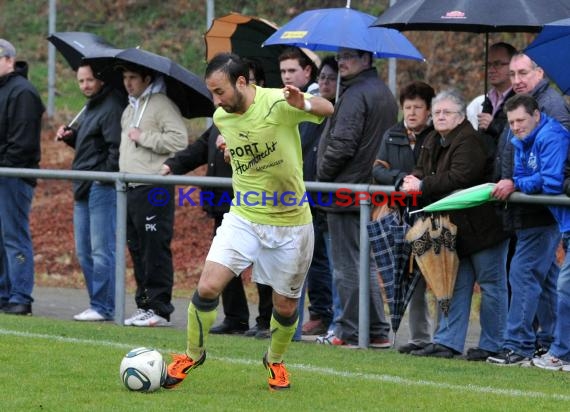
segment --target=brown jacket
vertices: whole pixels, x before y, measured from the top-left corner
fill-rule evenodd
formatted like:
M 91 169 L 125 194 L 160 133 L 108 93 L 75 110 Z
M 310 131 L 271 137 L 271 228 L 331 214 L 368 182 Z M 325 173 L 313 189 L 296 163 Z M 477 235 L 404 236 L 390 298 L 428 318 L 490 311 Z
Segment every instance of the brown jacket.
M 443 140 L 438 132 L 434 131 L 427 137 L 422 146 L 417 164 L 412 174 L 422 180 L 422 203 L 426 205 L 450 194 L 454 191 L 471 187 L 483 183 L 488 182 L 492 172 L 493 158 L 484 143 L 483 138 L 471 125 L 469 121 L 465 120 Z M 457 250 L 460 257 L 467 256 L 487 248 L 508 237 L 508 234 L 503 231 L 500 218 L 491 202 L 476 207 L 451 211 L 449 213 L 452 222 L 458 227 Z

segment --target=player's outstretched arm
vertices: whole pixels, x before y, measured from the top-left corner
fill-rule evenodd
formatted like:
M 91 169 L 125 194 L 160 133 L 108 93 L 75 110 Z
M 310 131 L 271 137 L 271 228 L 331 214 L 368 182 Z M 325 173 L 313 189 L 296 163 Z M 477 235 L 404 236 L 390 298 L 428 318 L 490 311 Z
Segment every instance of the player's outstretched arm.
M 287 85 L 283 89 L 284 96 L 288 103 L 292 106 L 319 116 L 330 116 L 334 113 L 334 108 L 331 102 L 319 96 L 312 96 L 310 99 L 306 99 L 304 94 L 295 86 Z

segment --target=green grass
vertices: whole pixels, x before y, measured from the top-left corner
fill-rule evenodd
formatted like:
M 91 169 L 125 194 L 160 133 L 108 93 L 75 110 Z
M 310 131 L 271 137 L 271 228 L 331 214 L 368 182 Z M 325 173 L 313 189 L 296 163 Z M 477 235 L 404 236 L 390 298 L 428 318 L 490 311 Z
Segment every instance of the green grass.
M 570 409 L 570 374 L 522 368 L 508 368 L 456 360 L 438 360 L 400 355 L 395 351 L 353 350 L 303 343 L 293 343 L 286 358 L 292 382 L 291 391 L 274 393 L 268 391 L 260 359 L 268 342 L 239 337 L 210 336 L 207 364 L 194 371 L 180 387 L 172 391 L 162 390 L 149 394 L 129 392 L 120 383 L 118 369 L 122 357 L 129 349 L 139 346 L 155 347 L 164 354 L 181 350 L 185 343 L 185 334 L 182 330 L 166 329 L 123 328 L 112 324 L 87 324 L 36 317 L 25 318 L 0 315 L 0 410 L 9 411 L 39 410 L 108 411 L 137 410 L 152 411 L 187 410 L 212 411 L 270 410 L 319 411 L 385 410 L 396 411 L 421 410 L 456 411 L 549 411 Z

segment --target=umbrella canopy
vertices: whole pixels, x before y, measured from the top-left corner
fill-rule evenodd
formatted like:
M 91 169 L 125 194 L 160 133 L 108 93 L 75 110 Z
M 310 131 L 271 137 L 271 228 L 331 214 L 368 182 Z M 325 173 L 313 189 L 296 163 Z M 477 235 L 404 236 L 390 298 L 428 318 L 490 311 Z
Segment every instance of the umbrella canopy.
M 400 58 L 420 60 L 424 60 L 423 56 L 408 39 L 396 30 L 374 28 L 368 27 L 374 22 L 375 17 L 353 9 L 347 7 L 343 8 L 335 8 L 311 10 L 302 13 L 283 26 L 267 39 L 262 45 L 266 46 L 280 44 L 307 48 L 311 50 L 326 51 L 337 51 L 341 48 L 348 48 L 368 51 L 378 58 Z
M 374 26 L 389 27 L 402 31 L 409 30 L 427 30 L 458 31 L 479 33 L 502 32 L 538 32 L 544 24 L 561 17 L 570 15 L 570 2 L 566 0 L 549 0 L 547 5 L 542 2 L 534 0 L 481 0 L 474 1 L 462 0 L 398 0 L 395 4 L 382 13 L 373 24 Z
M 212 24 L 204 36 L 206 47 L 206 58 L 208 62 L 217 54 L 223 52 L 232 52 L 242 57 L 249 58 L 258 62 L 264 70 L 266 78 L 266 87 L 278 87 L 282 86 L 278 57 L 287 46 L 262 48 L 261 45 L 265 39 L 275 32 L 279 28 L 273 23 L 261 18 L 243 15 L 238 13 L 232 13 L 213 20 Z
M 406 222 L 402 221 L 397 210 L 392 210 L 391 212 L 367 224 L 367 228 L 372 251 L 379 272 L 383 282 L 383 286 L 390 312 L 392 329 L 395 334 L 398 330 L 403 316 L 419 280 L 422 275 L 414 264 L 410 271 L 411 247 L 404 239 L 409 226 Z
M 92 33 L 86 32 L 55 32 L 47 38 L 62 55 L 74 71 L 77 71 L 84 58 L 101 57 L 111 57 L 122 50 L 109 43 L 101 37 Z
M 405 236 L 406 240 L 410 243 L 414 257 L 427 283 L 436 297 L 441 311 L 446 317 L 449 312 L 450 305 L 459 266 L 459 260 L 456 250 L 457 227 L 451 223 L 448 216 L 440 216 L 434 217 L 428 216 L 422 219 L 418 219 Z
M 410 212 L 410 214 L 421 212 L 435 212 L 471 208 L 493 200 L 493 198 L 491 194 L 496 185 L 495 183 L 486 183 L 472 187 L 457 191 L 427 206 L 422 209 Z
M 47 38 L 62 55 L 74 71 L 77 71 L 80 65 L 88 58 L 111 57 L 122 51 L 101 37 L 92 33 L 86 32 L 55 32 Z M 121 73 L 92 65 L 97 77 L 111 84 L 119 90 L 123 88 Z
M 166 93 L 171 100 L 179 107 L 182 115 L 187 118 L 204 117 L 211 117 L 214 111 L 214 107 L 210 93 L 202 79 L 193 73 L 166 57 L 162 56 L 137 48 L 130 48 L 116 53 L 113 57 L 91 58 L 85 60 L 88 62 L 93 62 L 93 64 L 115 69 L 122 64 L 135 64 L 154 71 L 164 76 L 166 87 Z
M 570 18 L 566 18 L 545 25 L 540 33 L 528 47 L 524 51 L 530 58 L 543 68 L 547 74 L 558 86 L 563 94 L 569 94 L 570 90 L 570 77 L 568 74 L 568 68 L 570 65 L 570 49 L 568 46 L 570 43 Z
M 487 61 L 488 43 L 488 33 L 495 32 L 538 32 L 544 24 L 561 17 L 570 15 L 570 0 L 550 0 L 547 5 L 543 2 L 532 0 L 480 0 L 475 1 L 461 0 L 399 0 L 377 18 L 372 26 L 388 27 L 402 31 L 413 30 L 446 31 L 485 33 L 485 62 Z M 487 91 L 487 67 L 485 63 L 485 95 Z

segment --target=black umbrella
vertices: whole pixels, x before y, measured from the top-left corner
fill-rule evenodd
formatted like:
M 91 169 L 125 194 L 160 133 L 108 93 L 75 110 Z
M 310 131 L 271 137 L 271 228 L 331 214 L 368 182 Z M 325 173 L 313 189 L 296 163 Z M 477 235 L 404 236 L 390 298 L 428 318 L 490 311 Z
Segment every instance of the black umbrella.
M 77 71 L 84 58 L 103 57 L 111 57 L 122 50 L 109 43 L 101 37 L 92 33 L 86 32 L 55 32 L 47 38 L 63 56 L 74 71 Z
M 206 117 L 212 117 L 215 108 L 210 93 L 202 79 L 196 75 L 170 59 L 138 48 L 128 48 L 117 53 L 111 57 L 107 57 L 89 58 L 85 59 L 88 63 L 92 63 L 98 67 L 104 67 L 108 69 L 118 69 L 123 64 L 133 64 L 144 67 L 164 76 L 166 87 L 166 93 L 171 100 L 178 106 L 183 116 L 187 118 Z
M 547 2 L 534 0 L 399 0 L 378 17 L 372 26 L 390 27 L 401 31 L 419 30 L 485 33 L 485 96 L 487 91 L 487 68 L 488 34 L 495 32 L 539 32 L 545 23 L 570 15 L 570 0 L 551 0 Z

